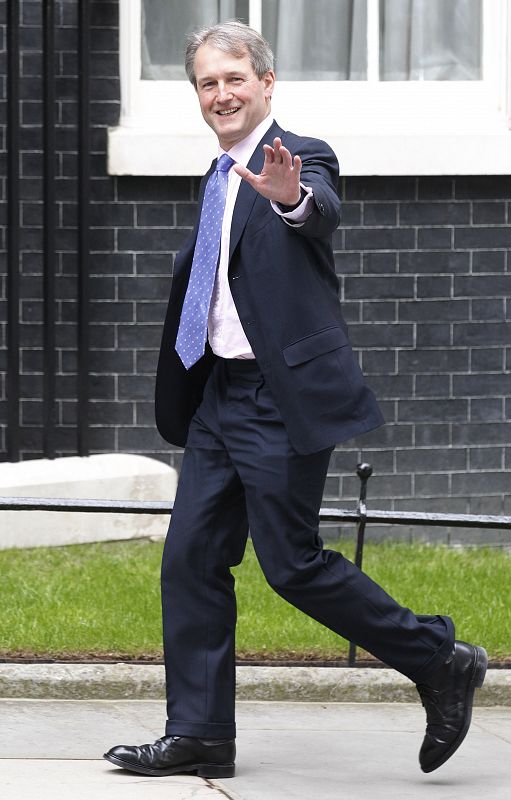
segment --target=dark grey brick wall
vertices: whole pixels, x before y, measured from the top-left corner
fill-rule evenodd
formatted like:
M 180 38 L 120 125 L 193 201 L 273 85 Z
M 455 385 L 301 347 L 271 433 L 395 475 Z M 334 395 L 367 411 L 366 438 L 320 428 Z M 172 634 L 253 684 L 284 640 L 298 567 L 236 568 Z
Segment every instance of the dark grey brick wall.
M 384 408 L 387 426 L 334 452 L 325 495 L 326 504 L 350 503 L 359 491 L 353 468 L 360 459 L 371 461 L 376 471 L 368 490 L 372 505 L 387 508 L 511 514 L 511 425 L 511 348 L 509 331 L 511 282 L 511 177 L 356 177 L 340 181 L 345 216 L 333 240 L 344 308 L 365 373 Z M 154 430 L 152 403 L 156 357 L 174 257 L 194 220 L 197 178 L 109 177 L 106 172 L 106 126 L 118 123 L 118 2 L 92 1 L 92 187 L 91 418 L 92 450 L 141 452 L 179 466 L 180 452 L 170 450 Z M 23 458 L 39 457 L 42 449 L 42 203 L 41 2 L 23 2 L 20 33 L 22 81 L 21 95 L 22 298 L 21 302 Z M 60 455 L 76 453 L 77 56 L 77 2 L 57 2 L 57 198 L 59 225 L 57 240 L 58 446 Z M 6 259 L 2 249 L 0 271 L 0 395 L 1 451 L 5 459 Z M 5 173 L 6 70 L 5 37 L 6 2 L 0 2 L 1 117 L 3 177 Z M 5 249 L 6 179 L 1 177 L 1 246 Z

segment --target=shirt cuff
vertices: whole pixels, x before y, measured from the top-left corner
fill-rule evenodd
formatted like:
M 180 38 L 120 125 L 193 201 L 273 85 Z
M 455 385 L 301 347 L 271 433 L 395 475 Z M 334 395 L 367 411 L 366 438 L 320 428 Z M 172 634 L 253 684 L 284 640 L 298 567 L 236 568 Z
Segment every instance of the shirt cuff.
M 277 203 L 270 201 L 273 209 L 278 215 L 282 217 L 283 221 L 292 226 L 297 227 L 303 225 L 312 212 L 314 203 L 313 191 L 311 187 L 307 187 L 300 182 L 300 186 L 305 195 L 297 207 L 289 211 L 285 212 Z

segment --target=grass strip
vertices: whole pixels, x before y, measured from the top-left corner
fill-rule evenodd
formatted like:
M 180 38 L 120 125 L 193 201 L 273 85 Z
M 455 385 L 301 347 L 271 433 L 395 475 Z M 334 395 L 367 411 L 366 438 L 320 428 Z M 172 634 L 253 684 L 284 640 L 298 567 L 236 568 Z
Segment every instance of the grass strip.
M 59 657 L 119 656 L 134 658 L 161 658 L 161 621 L 159 579 L 162 544 L 140 540 L 63 547 L 0 551 L 0 656 L 5 657 L 15 655 Z M 511 554 L 505 551 L 488 548 L 462 550 L 416 543 L 367 543 L 364 555 L 364 570 L 402 604 L 410 607 L 417 613 L 443 613 L 451 615 L 456 622 L 458 638 L 483 644 L 493 659 L 511 656 L 511 605 L 509 601 Z M 237 649 L 238 657 L 301 658 L 332 659 L 346 656 L 348 643 L 282 600 L 266 584 L 249 540 L 243 563 L 235 570 L 238 605 Z M 353 542 L 326 543 L 331 549 L 342 550 L 350 558 L 354 552 Z

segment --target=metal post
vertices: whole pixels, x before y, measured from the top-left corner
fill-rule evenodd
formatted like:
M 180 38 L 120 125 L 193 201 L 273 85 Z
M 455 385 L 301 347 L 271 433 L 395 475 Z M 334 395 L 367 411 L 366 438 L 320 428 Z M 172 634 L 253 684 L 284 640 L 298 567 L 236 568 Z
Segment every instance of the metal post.
M 90 15 L 89 0 L 79 0 L 79 150 L 78 211 L 78 366 L 77 382 L 78 386 L 78 453 L 82 456 L 89 456 L 89 384 L 88 380 L 89 366 L 89 300 L 90 296 L 89 275 L 89 253 L 90 249 L 89 234 L 90 222 L 89 213 L 90 191 L 90 97 L 89 78 L 91 37 L 90 32 Z
M 361 463 L 357 465 L 357 474 L 361 481 L 360 492 L 357 510 L 358 514 L 357 539 L 355 558 L 355 564 L 360 570 L 362 567 L 365 530 L 367 518 L 366 498 L 368 481 L 372 474 L 373 470 L 372 465 L 365 463 Z M 348 664 L 350 667 L 355 666 L 356 658 L 356 645 L 351 641 L 349 647 Z
M 44 100 L 44 122 L 43 126 L 44 160 L 43 272 L 44 342 L 43 410 L 43 437 L 45 458 L 55 458 L 56 396 L 55 300 L 55 270 L 56 266 L 55 241 L 55 127 L 56 123 L 55 112 L 55 58 L 54 35 L 54 0 L 46 0 L 43 7 Z
M 7 453 L 9 461 L 20 461 L 20 355 L 20 247 L 19 243 L 20 223 L 19 194 L 19 151 L 20 131 L 19 106 L 19 0 L 12 0 L 8 5 L 8 115 L 7 138 L 8 162 L 8 204 L 7 244 L 8 260 L 7 289 L 7 390 Z

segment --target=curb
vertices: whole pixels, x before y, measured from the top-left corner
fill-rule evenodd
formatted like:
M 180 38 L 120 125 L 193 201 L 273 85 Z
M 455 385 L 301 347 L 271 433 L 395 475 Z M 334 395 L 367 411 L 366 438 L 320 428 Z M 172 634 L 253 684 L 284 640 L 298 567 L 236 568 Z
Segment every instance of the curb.
M 376 703 L 381 702 L 417 702 L 417 694 L 414 684 L 392 669 L 312 667 L 261 667 L 237 666 L 237 699 L 255 701 L 352 702 Z M 165 699 L 165 675 L 163 665 L 103 664 L 0 664 L 0 698 L 87 700 Z M 475 706 L 511 706 L 511 670 L 494 669 L 488 671 L 484 685 L 475 695 Z

